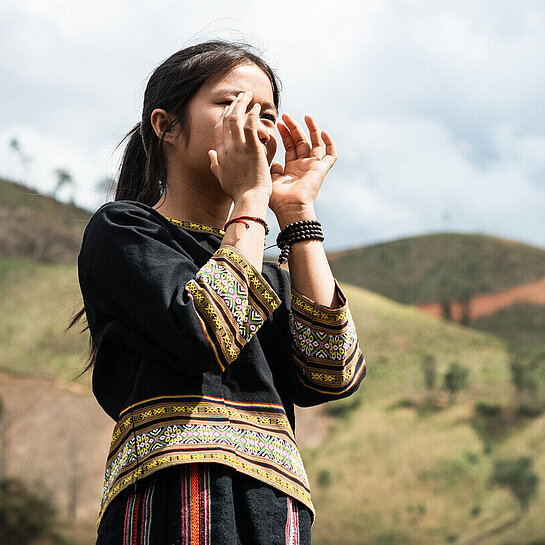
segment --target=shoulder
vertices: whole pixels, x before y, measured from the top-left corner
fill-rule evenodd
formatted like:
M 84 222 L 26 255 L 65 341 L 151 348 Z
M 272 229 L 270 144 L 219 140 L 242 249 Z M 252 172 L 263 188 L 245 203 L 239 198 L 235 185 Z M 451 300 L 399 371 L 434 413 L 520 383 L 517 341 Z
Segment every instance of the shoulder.
M 132 219 L 136 221 L 143 220 L 147 220 L 155 223 L 168 225 L 168 220 L 147 204 L 132 200 L 120 200 L 108 202 L 99 207 L 90 219 L 89 223 L 93 223 L 103 221 L 106 219 L 117 220 L 123 223 Z
M 149 255 L 174 250 L 185 255 L 187 247 L 191 245 L 191 241 L 188 236 L 151 207 L 140 202 L 127 200 L 120 200 L 106 203 L 99 207 L 90 219 L 86 226 L 83 234 L 80 255 L 93 256 L 105 254 L 109 255 L 113 253 L 126 255 L 130 253 L 137 253 Z
M 171 238 L 173 233 L 177 231 L 177 227 L 173 225 L 163 216 L 149 205 L 133 200 L 120 200 L 105 203 L 96 210 L 87 223 L 84 234 L 84 239 L 95 236 L 105 237 L 130 232 L 144 234 L 148 236 Z

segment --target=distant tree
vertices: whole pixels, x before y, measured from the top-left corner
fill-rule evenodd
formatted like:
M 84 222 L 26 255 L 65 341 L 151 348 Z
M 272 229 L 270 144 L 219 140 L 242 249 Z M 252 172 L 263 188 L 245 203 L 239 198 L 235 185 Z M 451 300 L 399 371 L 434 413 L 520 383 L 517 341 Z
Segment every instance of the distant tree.
M 20 153 L 21 151 L 21 149 L 19 141 L 17 138 L 13 138 L 10 140 L 9 147 L 16 153 Z
M 30 165 L 33 159 L 32 156 L 25 154 L 22 149 L 20 143 L 18 139 L 14 137 L 10 140 L 9 144 L 9 148 L 16 154 L 21 162 L 23 174 L 21 182 L 28 186 L 29 179 L 28 181 L 29 175 Z
M 539 353 L 532 356 L 512 353 L 510 363 L 511 377 L 515 392 L 517 402 L 520 411 L 531 411 L 537 413 L 541 412 L 545 405 L 545 353 Z
M 508 529 L 519 523 L 523 516 L 527 514 L 529 505 L 536 495 L 539 483 L 539 476 L 532 470 L 533 460 L 528 457 L 520 457 L 512 459 L 503 459 L 495 461 L 493 471 L 489 481 L 491 485 L 508 489 L 519 503 L 520 511 L 511 519 L 507 521 L 502 521 L 500 525 L 486 530 L 485 532 L 473 537 L 467 541 L 463 541 L 460 545 L 476 545 L 486 539 L 500 535 Z
M 56 184 L 52 192 L 53 197 L 57 198 L 58 193 L 62 187 L 66 186 L 70 186 L 74 184 L 73 178 L 69 171 L 63 168 L 57 168 L 54 172 L 56 176 L 57 180 Z
M 461 365 L 457 362 L 453 362 L 444 377 L 444 388 L 449 391 L 451 404 L 453 403 L 459 391 L 467 387 L 467 381 L 469 370 Z
M 458 301 L 461 308 L 461 314 L 460 323 L 467 326 L 470 325 L 471 319 L 471 299 L 470 295 L 466 295 Z
M 536 496 L 539 483 L 539 476 L 532 470 L 533 463 L 533 459 L 529 457 L 520 457 L 512 459 L 503 459 L 495 461 L 493 472 L 491 479 L 491 483 L 496 486 L 508 488 L 519 503 L 522 512 L 527 512 L 530 501 Z
M 443 300 L 440 302 L 441 312 L 441 317 L 446 320 L 451 321 L 452 319 L 452 314 L 451 301 L 449 300 Z
M 424 378 L 424 382 L 427 392 L 431 394 L 436 386 L 437 377 L 436 364 L 436 359 L 434 355 L 430 354 L 425 354 L 422 359 L 422 366 Z

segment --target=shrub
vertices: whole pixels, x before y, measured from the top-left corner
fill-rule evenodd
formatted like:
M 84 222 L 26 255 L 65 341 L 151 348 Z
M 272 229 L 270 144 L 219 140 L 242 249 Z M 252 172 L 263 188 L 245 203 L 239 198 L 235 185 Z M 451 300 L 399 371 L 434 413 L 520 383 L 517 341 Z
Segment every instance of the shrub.
M 318 484 L 322 487 L 326 487 L 330 485 L 331 483 L 331 472 L 327 469 L 323 469 L 319 471 L 318 476 Z
M 56 511 L 45 498 L 28 490 L 25 484 L 19 479 L 10 478 L 0 480 L 0 544 L 5 545 L 25 545 L 41 537 L 50 536 L 53 523 L 56 515 Z
M 508 488 L 518 501 L 523 511 L 527 509 L 530 502 L 536 494 L 539 482 L 539 478 L 536 473 L 532 470 L 533 459 L 529 457 L 520 457 L 513 459 L 504 459 L 495 461 L 491 482 L 494 485 Z
M 479 416 L 486 417 L 495 417 L 500 415 L 502 409 L 501 404 L 496 403 L 492 403 L 484 401 L 480 401 L 475 404 L 475 411 Z
M 453 362 L 450 367 L 444 378 L 444 387 L 450 392 L 451 402 L 454 401 L 456 394 L 462 389 L 467 388 L 467 381 L 469 370 L 461 365 L 457 362 Z
M 422 364 L 424 379 L 425 386 L 428 391 L 435 389 L 436 384 L 436 380 L 437 376 L 436 369 L 436 357 L 430 354 L 423 355 Z

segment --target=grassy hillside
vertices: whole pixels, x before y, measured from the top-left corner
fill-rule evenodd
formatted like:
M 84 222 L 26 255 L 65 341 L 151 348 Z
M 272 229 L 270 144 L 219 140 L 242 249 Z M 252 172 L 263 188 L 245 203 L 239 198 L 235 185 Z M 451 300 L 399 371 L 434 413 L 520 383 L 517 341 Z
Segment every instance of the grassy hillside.
M 333 542 L 354 545 L 463 543 L 464 539 L 509 517 L 517 511 L 517 504 L 506 491 L 487 488 L 487 481 L 495 457 L 519 453 L 533 456 L 536 470 L 545 481 L 545 456 L 542 418 L 517 419 L 486 454 L 481 436 L 475 430 L 474 406 L 477 401 L 499 402 L 508 409 L 513 400 L 506 343 L 495 336 L 427 316 L 414 309 L 363 289 L 343 284 L 357 327 L 361 344 L 368 362 L 368 373 L 358 392 L 349 398 L 328 404 L 327 408 L 335 417 L 332 436 L 315 448 L 302 448 L 318 514 L 313 530 L 313 543 L 319 545 Z M 75 266 L 37 264 L 31 261 L 2 258 L 1 262 L 0 309 L 5 325 L 0 331 L 0 343 L 5 347 L 0 356 L 0 368 L 16 373 L 37 372 L 69 381 L 83 366 L 82 358 L 87 346 L 87 334 L 62 333 L 71 312 L 80 305 Z M 406 401 L 418 402 L 424 392 L 421 360 L 424 353 L 436 356 L 438 374 L 442 377 L 453 360 L 470 368 L 469 389 L 460 393 L 457 403 L 449 407 L 442 392 L 437 392 L 442 409 L 424 414 L 412 408 Z M 545 496 L 541 493 L 510 543 L 526 543 L 545 536 L 541 514 L 545 506 Z M 81 447 L 87 454 L 86 467 L 98 467 L 96 476 L 89 475 L 90 482 L 100 482 L 103 465 L 103 451 L 96 448 L 96 461 L 91 450 Z M 509 533 L 482 542 L 491 545 L 508 545 Z M 97 439 L 107 444 L 110 426 L 107 422 L 103 432 L 97 429 Z M 93 526 L 87 525 L 89 536 L 85 542 L 91 543 Z M 80 500 L 92 506 L 94 499 L 86 497 Z M 34 473 L 48 475 L 45 467 Z M 58 413 L 51 407 L 51 419 Z
M 69 204 L 59 202 L 51 196 L 40 194 L 33 189 L 6 180 L 0 179 L 0 255 L 14 257 L 25 257 L 48 263 L 73 263 L 79 249 L 84 228 L 91 215 L 90 212 Z
M 524 283 L 535 281 L 545 276 L 545 250 L 527 244 L 479 234 L 460 234 L 444 233 L 405 238 L 352 250 L 344 253 L 331 262 L 332 271 L 339 280 L 379 293 L 397 301 L 410 304 L 434 302 L 485 293 L 496 293 Z
M 51 196 L 39 193 L 34 189 L 25 186 L 2 178 L 0 178 L 0 202 L 2 207 L 13 209 L 24 207 L 31 208 L 34 212 L 53 216 L 57 216 L 62 213 L 63 219 L 70 220 L 87 220 L 91 215 L 89 211 L 83 209 L 73 205 L 60 202 Z
M 458 325 L 437 320 L 362 289 L 344 285 L 368 363 L 368 373 L 358 392 L 349 398 L 328 404 L 329 409 L 345 417 L 337 417 L 333 435 L 323 445 L 303 452 L 318 514 L 313 530 L 313 542 L 318 545 L 336 542 L 351 545 L 396 545 L 461 543 L 509 520 L 518 513 L 518 504 L 506 490 L 490 488 L 488 482 L 495 458 L 530 455 L 541 481 L 545 482 L 544 417 L 526 418 L 513 416 L 513 388 L 510 381 L 507 345 L 497 337 Z M 457 361 L 469 368 L 469 388 L 461 393 L 453 406 L 443 402 L 439 410 L 428 412 L 415 410 L 408 401 L 417 402 L 424 397 L 421 357 L 426 352 L 437 357 L 439 377 L 443 377 L 450 362 Z M 480 542 L 491 545 L 526 544 L 545 537 L 545 495 L 542 491 L 520 524 Z M 494 439 L 488 438 L 488 450 L 478 430 L 475 403 L 484 401 L 502 404 L 504 417 L 497 418 Z
M 545 539 L 545 448 L 545 416 L 527 417 L 517 416 L 509 365 L 513 346 L 541 347 L 545 315 L 538 305 L 517 305 L 475 322 L 475 329 L 436 319 L 381 294 L 412 303 L 460 297 L 468 284 L 475 293 L 494 292 L 545 276 L 545 251 L 527 245 L 479 235 L 440 234 L 395 241 L 342 254 L 331 265 L 346 292 L 369 370 L 357 394 L 324 406 L 334 416 L 331 436 L 314 448 L 301 448 L 318 513 L 313 530 L 313 544 L 374 545 L 432 545 L 451 543 L 466 545 L 472 538 L 499 527 L 519 513 L 518 504 L 508 492 L 488 485 L 494 461 L 502 457 L 531 456 L 541 482 L 539 494 L 519 522 L 478 542 L 487 545 L 536 545 Z M 82 305 L 74 260 L 89 213 L 53 202 L 46 197 L 24 196 L 24 190 L 0 181 L 0 217 L 9 217 L 0 228 L 0 370 L 14 377 L 25 376 L 18 391 L 17 380 L 9 380 L 10 406 L 6 406 L 12 420 L 11 469 L 41 478 L 65 502 L 66 484 L 52 468 L 61 448 L 63 458 L 79 451 L 85 479 L 81 494 L 81 544 L 94 542 L 94 506 L 98 506 L 104 459 L 113 425 L 98 408 L 89 390 L 90 375 L 80 378 L 78 390 L 62 395 L 45 385 L 31 386 L 36 374 L 61 382 L 68 393 L 71 380 L 83 368 L 89 333 L 77 333 L 84 324 L 64 334 L 70 315 Z M 469 383 L 452 406 L 441 386 L 445 373 L 454 361 L 469 369 Z M 422 364 L 425 355 L 435 356 L 438 382 L 432 408 L 426 404 Z M 24 256 L 2 253 L 1 243 L 19 232 L 16 249 L 26 248 Z M 475 412 L 479 401 L 500 407 L 499 415 L 485 420 Z M 302 409 L 318 417 L 322 407 Z M 32 452 L 32 472 L 26 461 Z M 38 233 L 47 225 L 45 239 Z
M 507 341 L 512 350 L 520 353 L 533 354 L 540 352 L 545 353 L 545 306 L 519 303 L 499 311 L 490 316 L 484 316 L 472 322 L 472 327 L 489 332 Z
M 87 334 L 77 334 L 78 326 L 65 334 L 64 330 L 73 311 L 80 308 L 81 301 L 75 265 L 56 265 L 39 263 L 29 259 L 0 257 L 0 316 L 2 316 L 2 326 L 0 330 L 0 370 L 14 374 L 37 374 L 70 381 L 82 369 L 83 355 L 87 346 Z

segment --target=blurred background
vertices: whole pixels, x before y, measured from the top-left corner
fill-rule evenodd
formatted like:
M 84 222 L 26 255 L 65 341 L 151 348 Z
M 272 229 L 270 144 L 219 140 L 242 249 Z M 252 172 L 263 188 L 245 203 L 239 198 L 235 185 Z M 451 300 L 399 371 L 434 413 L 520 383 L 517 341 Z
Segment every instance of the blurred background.
M 325 180 L 316 205 L 332 270 L 346 291 L 369 369 L 359 392 L 344 400 L 297 412 L 297 436 L 310 479 L 317 516 L 313 529 L 313 544 L 383 545 L 444 544 L 545 545 L 545 156 L 545 3 L 541 1 L 372 1 L 232 2 L 144 0 L 78 3 L 55 0 L 4 1 L 0 7 L 0 523 L 0 543 L 93 544 L 105 462 L 114 422 L 101 410 L 92 394 L 90 374 L 75 378 L 84 367 L 89 333 L 64 329 L 81 304 L 76 265 L 83 229 L 95 210 L 114 196 L 115 176 L 123 148 L 114 148 L 140 118 L 145 85 L 154 68 L 178 49 L 211 38 L 250 42 L 274 69 L 282 82 L 280 109 L 304 125 L 304 114 L 310 114 L 335 138 L 339 158 Z M 272 229 L 267 242 L 273 245 L 278 229 Z M 281 144 L 276 159 L 283 162 Z

